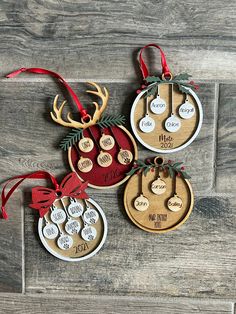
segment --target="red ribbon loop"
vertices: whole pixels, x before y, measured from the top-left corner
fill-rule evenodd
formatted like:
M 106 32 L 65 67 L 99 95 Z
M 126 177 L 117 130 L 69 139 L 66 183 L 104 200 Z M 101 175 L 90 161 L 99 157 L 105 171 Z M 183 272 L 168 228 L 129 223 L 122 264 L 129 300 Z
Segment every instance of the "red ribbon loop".
M 7 220 L 8 216 L 5 207 L 10 197 L 19 185 L 26 179 L 50 179 L 53 185 L 54 185 L 54 189 L 47 188 L 40 186 L 32 188 L 32 204 L 29 205 L 30 207 L 38 210 L 41 218 L 48 212 L 48 211 L 55 200 L 61 198 L 65 196 L 76 198 L 86 199 L 89 197 L 85 191 L 89 182 L 82 183 L 77 174 L 73 172 L 68 174 L 62 181 L 60 185 L 57 182 L 56 178 L 49 173 L 45 171 L 39 171 L 26 175 L 16 176 L 8 180 L 4 186 L 1 194 L 2 202 L 1 211 L 2 209 L 2 218 Z M 5 190 L 9 183 L 19 178 L 19 181 L 10 189 L 8 193 L 5 193 Z
M 14 77 L 23 72 L 27 72 L 32 73 L 49 75 L 59 80 L 59 82 L 63 84 L 68 91 L 75 103 L 80 113 L 82 118 L 84 118 L 88 116 L 87 112 L 83 107 L 79 99 L 73 90 L 70 86 L 64 79 L 64 78 L 55 72 L 46 69 L 40 68 L 21 68 L 5 76 L 8 78 L 10 78 Z
M 162 73 L 165 77 L 172 75 L 167 64 L 166 58 L 164 53 L 162 49 L 157 45 L 153 43 L 152 43 L 143 47 L 140 52 L 139 57 L 139 61 L 140 67 L 143 77 L 144 81 L 149 75 L 149 72 L 145 63 L 142 56 L 144 50 L 149 47 L 154 47 L 160 50 L 161 57 Z

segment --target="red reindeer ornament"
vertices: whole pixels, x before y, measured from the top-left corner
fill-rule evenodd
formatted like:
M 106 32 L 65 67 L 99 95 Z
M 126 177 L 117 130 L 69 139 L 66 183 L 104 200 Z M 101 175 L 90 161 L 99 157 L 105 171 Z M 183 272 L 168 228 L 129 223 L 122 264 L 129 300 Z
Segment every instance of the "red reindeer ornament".
M 83 181 L 88 181 L 90 186 L 96 188 L 110 188 L 121 184 L 128 179 L 126 174 L 132 168 L 134 160 L 137 159 L 137 149 L 136 144 L 132 136 L 129 132 L 123 125 L 125 121 L 124 117 L 120 115 L 114 116 L 103 115 L 108 103 L 109 95 L 107 89 L 93 82 L 87 82 L 90 86 L 94 87 L 94 90 L 87 90 L 87 93 L 97 96 L 100 99 L 101 105 L 95 101 L 93 103 L 95 110 L 93 115 L 89 115 L 73 90 L 69 85 L 59 74 L 45 69 L 35 68 L 22 68 L 6 76 L 10 78 L 22 72 L 27 72 L 41 74 L 46 74 L 54 77 L 59 80 L 68 91 L 77 107 L 81 117 L 80 121 L 74 120 L 70 112 L 67 113 L 66 119 L 63 118 L 63 111 L 66 101 L 63 101 L 61 105 L 58 104 L 58 95 L 55 97 L 51 114 L 53 121 L 61 125 L 72 129 L 66 137 L 61 141 L 60 146 L 63 150 L 68 151 L 68 158 L 71 169 L 76 172 Z
M 102 247 L 106 239 L 107 233 L 107 221 L 104 213 L 101 208 L 93 199 L 89 198 L 85 190 L 88 184 L 87 182 L 82 183 L 77 174 L 73 172 L 68 174 L 62 181 L 61 184 L 58 184 L 56 178 L 49 173 L 44 171 L 38 171 L 33 173 L 14 177 L 6 182 L 2 190 L 2 204 L 1 208 L 2 212 L 2 218 L 7 219 L 8 217 L 5 206 L 15 189 L 26 179 L 49 179 L 55 188 L 48 188 L 41 186 L 32 188 L 32 203 L 28 206 L 39 211 L 38 231 L 40 239 L 45 248 L 54 256 L 65 261 L 81 261 L 89 258 L 96 254 Z M 6 193 L 6 189 L 10 183 L 17 180 L 14 186 Z

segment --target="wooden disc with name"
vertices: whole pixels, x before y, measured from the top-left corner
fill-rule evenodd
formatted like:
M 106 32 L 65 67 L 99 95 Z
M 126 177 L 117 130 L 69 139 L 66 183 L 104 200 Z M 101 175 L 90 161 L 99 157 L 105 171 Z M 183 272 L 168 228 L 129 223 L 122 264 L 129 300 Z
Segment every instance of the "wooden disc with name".
M 195 113 L 191 116 L 188 112 L 190 107 L 184 106 L 186 96 L 184 93 L 180 92 L 176 84 L 173 85 L 173 103 L 174 111 L 171 117 L 171 86 L 168 82 L 159 84 L 159 94 L 165 103 L 167 108 L 160 114 L 156 114 L 152 111 L 150 106 L 155 97 L 155 96 L 148 97 L 149 110 L 148 117 L 155 127 L 146 131 L 146 129 L 142 130 L 142 125 L 140 129 L 140 122 L 143 117 L 145 117 L 146 111 L 146 100 L 145 96 L 146 94 L 145 90 L 138 94 L 132 106 L 130 118 L 133 132 L 140 143 L 150 150 L 161 153 L 169 153 L 178 151 L 188 146 L 197 136 L 201 128 L 203 117 L 202 106 L 198 97 L 194 91 L 189 88 L 188 101 L 192 105 L 191 110 Z M 152 88 L 152 83 L 148 88 Z M 188 119 L 185 118 L 188 113 Z
M 151 189 L 151 185 L 156 179 L 156 173 L 149 171 L 146 176 L 142 176 L 142 191 L 149 202 L 149 207 L 144 211 L 137 210 L 134 204 L 135 200 L 140 194 L 140 178 L 141 174 L 135 174 L 131 176 L 126 186 L 124 194 L 124 207 L 129 217 L 134 224 L 145 231 L 156 233 L 164 233 L 176 229 L 187 220 L 192 210 L 194 202 L 194 198 L 191 185 L 189 181 L 180 177 L 176 176 L 176 193 L 182 202 L 182 206 L 180 210 L 176 211 L 170 210 L 168 207 L 168 200 L 174 196 L 174 179 L 169 176 L 167 177 L 163 175 L 163 172 L 160 172 L 160 179 L 164 181 L 166 185 L 166 189 L 165 192 L 159 195 L 154 194 Z
M 40 239 L 45 248 L 54 256 L 65 261 L 81 261 L 89 258 L 96 254 L 102 247 L 105 242 L 107 234 L 107 221 L 104 213 L 100 206 L 92 199 L 88 199 L 87 202 L 89 206 L 90 215 L 88 215 L 88 209 L 85 205 L 84 201 L 80 199 L 76 199 L 76 202 L 72 204 L 75 208 L 77 201 L 80 208 L 83 208 L 83 213 L 79 216 L 67 219 L 62 223 L 58 224 L 58 225 L 52 222 L 50 216 L 51 212 L 46 213 L 45 218 L 40 218 L 38 222 L 38 230 Z M 71 203 L 70 198 L 67 197 L 63 197 L 63 202 L 67 209 Z M 60 200 L 59 199 L 54 202 L 55 208 L 63 208 Z M 90 216 L 93 212 L 93 217 L 96 216 L 96 219 L 88 220 L 88 216 Z M 87 218 L 87 222 L 83 221 Z M 68 228 L 68 220 L 70 225 Z M 48 229 L 45 229 L 46 225 Z

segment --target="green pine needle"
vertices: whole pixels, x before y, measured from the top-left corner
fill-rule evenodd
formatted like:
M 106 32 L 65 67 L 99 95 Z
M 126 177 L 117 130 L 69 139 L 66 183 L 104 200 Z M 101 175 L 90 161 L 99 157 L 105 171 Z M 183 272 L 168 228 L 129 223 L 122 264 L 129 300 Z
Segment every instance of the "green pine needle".
M 70 147 L 76 143 L 81 139 L 83 130 L 81 129 L 72 129 L 72 130 L 61 142 L 59 146 L 65 151 Z
M 123 125 L 125 122 L 125 117 L 123 115 L 113 116 L 108 115 L 104 115 L 96 124 L 103 128 L 114 126 Z

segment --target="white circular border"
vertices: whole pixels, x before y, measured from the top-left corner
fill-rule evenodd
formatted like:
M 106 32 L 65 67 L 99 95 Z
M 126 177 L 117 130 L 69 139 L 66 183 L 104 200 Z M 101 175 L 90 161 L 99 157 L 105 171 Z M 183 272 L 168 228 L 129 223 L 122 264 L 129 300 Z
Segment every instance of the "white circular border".
M 85 256 L 77 258 L 65 257 L 55 252 L 48 246 L 47 242 L 44 237 L 42 231 L 42 224 L 43 218 L 39 218 L 38 225 L 38 231 L 40 239 L 42 243 L 49 253 L 62 260 L 72 262 L 80 261 L 85 260 L 93 256 L 101 249 L 105 242 L 107 236 L 108 226 L 106 217 L 102 209 L 93 199 L 89 198 L 88 201 L 96 207 L 96 208 L 99 212 L 103 220 L 104 230 L 102 239 L 98 246 L 96 247 L 94 251 Z
M 202 125 L 203 119 L 203 111 L 201 102 L 197 95 L 191 88 L 185 87 L 188 90 L 195 100 L 197 104 L 199 112 L 199 122 L 196 130 L 192 137 L 185 143 L 182 145 L 176 148 L 167 150 L 163 150 L 156 148 L 153 147 L 144 142 L 138 134 L 136 130 L 136 128 L 134 124 L 134 115 L 135 109 L 138 103 L 138 102 L 142 96 L 147 90 L 143 90 L 136 98 L 132 106 L 130 116 L 130 121 L 133 133 L 134 133 L 138 141 L 144 146 L 150 150 L 160 153 L 171 153 L 179 151 L 183 149 L 192 143 L 199 133 Z M 156 83 L 152 83 L 154 84 L 149 85 L 148 89 L 149 89 Z M 171 84 L 167 82 L 165 83 L 160 83 L 163 84 Z

